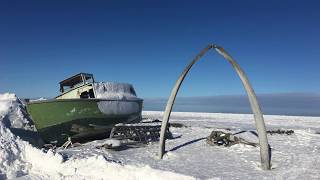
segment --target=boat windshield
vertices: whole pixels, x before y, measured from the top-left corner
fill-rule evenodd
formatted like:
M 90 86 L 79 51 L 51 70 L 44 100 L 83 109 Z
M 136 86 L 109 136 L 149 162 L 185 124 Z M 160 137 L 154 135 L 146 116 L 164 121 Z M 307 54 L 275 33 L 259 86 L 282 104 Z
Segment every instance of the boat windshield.
M 85 75 L 84 76 L 85 84 L 90 84 L 94 82 L 93 76 L 91 74 L 87 74 Z
M 94 82 L 94 79 L 92 74 L 82 73 L 80 73 L 78 74 L 60 82 L 60 92 L 62 93 L 68 91 L 72 89 L 86 84 L 90 84 Z

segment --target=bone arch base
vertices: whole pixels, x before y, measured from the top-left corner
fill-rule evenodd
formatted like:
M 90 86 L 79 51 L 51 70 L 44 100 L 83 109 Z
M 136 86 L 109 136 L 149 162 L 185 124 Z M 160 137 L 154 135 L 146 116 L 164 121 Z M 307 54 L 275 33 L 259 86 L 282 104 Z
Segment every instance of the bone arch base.
M 167 103 L 165 111 L 163 117 L 160 136 L 159 157 L 161 160 L 165 152 L 165 135 L 171 113 L 176 96 L 183 81 L 186 76 L 191 68 L 208 50 L 213 49 L 217 51 L 221 55 L 230 63 L 237 73 L 240 78 L 248 96 L 252 111 L 254 115 L 255 123 L 259 138 L 260 149 L 261 165 L 262 169 L 266 170 L 270 170 L 271 166 L 270 164 L 271 154 L 269 147 L 264 120 L 261 110 L 254 91 L 247 77 L 236 61 L 221 47 L 213 44 L 211 44 L 201 51 L 190 63 L 184 70 L 178 79 L 172 91 Z

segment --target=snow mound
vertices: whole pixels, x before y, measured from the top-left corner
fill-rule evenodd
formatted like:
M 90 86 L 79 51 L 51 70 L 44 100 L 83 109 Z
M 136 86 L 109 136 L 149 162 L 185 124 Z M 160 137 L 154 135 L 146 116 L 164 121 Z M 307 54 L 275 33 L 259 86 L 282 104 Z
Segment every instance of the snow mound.
M 17 97 L 13 94 L 7 93 L 3 93 L 5 94 L 0 94 L 0 117 L 2 117 L 8 112 L 10 104 L 12 101 L 16 101 L 17 99 Z
M 54 154 L 51 150 L 46 153 L 32 146 L 26 142 L 15 136 L 1 125 L 0 126 L 0 139 L 1 143 L 0 148 L 0 179 L 13 178 L 20 177 L 25 175 L 30 176 L 33 178 L 46 179 L 108 179 L 112 180 L 117 179 L 129 180 L 134 179 L 144 180 L 153 179 L 173 179 L 195 179 L 191 177 L 166 171 L 156 170 L 148 166 L 139 167 L 130 165 L 123 165 L 109 161 L 102 155 L 94 155 L 90 157 L 79 158 L 75 157 L 68 160 L 65 162 L 60 154 Z
M 102 98 L 120 100 L 133 99 L 137 99 L 136 94 L 132 85 L 130 84 L 125 83 L 105 82 L 98 82 L 100 83 L 95 83 L 93 84 L 93 88 L 95 92 L 96 98 Z
M 5 94 L 0 94 L 0 116 L 1 120 L 5 125 L 8 128 L 17 128 L 26 130 L 35 131 L 35 128 L 32 122 L 29 118 L 24 105 L 20 100 L 21 99 L 17 98 L 15 94 L 7 93 L 3 93 Z
M 19 128 L 28 130 L 33 129 L 33 127 L 30 122 L 26 117 L 26 113 L 23 109 L 23 105 L 19 99 L 17 98 L 15 94 L 5 93 L 0 95 L 0 155 L 0 179 L 9 178 L 20 176 L 26 174 L 26 164 L 24 159 L 23 150 L 28 143 L 22 140 L 10 132 L 9 128 Z
M 115 163 L 107 161 L 105 157 L 101 155 L 97 155 L 85 158 L 79 159 L 71 159 L 65 162 L 61 162 L 57 157 L 51 155 L 49 160 L 50 164 L 50 167 L 46 166 L 45 167 L 38 163 L 37 162 L 42 159 L 33 158 L 34 168 L 31 174 L 43 178 L 58 179 L 108 179 L 112 180 L 117 179 L 121 179 L 125 180 L 130 179 L 144 180 L 155 179 L 155 180 L 160 179 L 194 179 L 191 177 L 180 175 L 175 173 L 162 171 L 153 169 L 148 166 L 139 167 L 127 165 L 122 165 Z
M 61 155 L 56 154 L 56 155 L 49 151 L 45 153 L 29 144 L 28 142 L 22 140 L 18 137 L 11 133 L 10 130 L 6 128 L 2 122 L 0 122 L 0 143 L 1 141 L 0 148 L 0 179 L 9 179 L 19 177 L 26 175 L 30 173 L 43 173 L 45 174 L 40 176 L 46 176 L 45 172 L 49 172 L 56 168 L 60 164 L 61 164 L 63 159 Z M 45 166 L 44 161 L 46 164 L 50 164 L 50 166 Z
M 0 122 L 0 175 L 0 179 L 11 178 L 18 177 L 26 174 L 27 170 L 26 165 L 23 154 L 22 153 L 24 148 L 26 144 L 24 141 L 22 141 L 17 137 L 12 134 L 8 129 L 4 127 L 2 122 Z

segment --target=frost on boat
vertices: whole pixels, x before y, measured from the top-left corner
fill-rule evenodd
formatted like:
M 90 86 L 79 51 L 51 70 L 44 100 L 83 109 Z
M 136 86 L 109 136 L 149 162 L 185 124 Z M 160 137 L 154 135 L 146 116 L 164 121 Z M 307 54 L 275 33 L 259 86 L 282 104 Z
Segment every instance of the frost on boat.
M 127 83 L 123 83 L 107 82 L 101 82 L 99 83 L 93 83 L 93 88 L 97 99 L 98 98 L 105 98 L 122 100 L 125 99 L 137 99 L 135 90 L 134 89 L 132 85 Z
M 137 97 L 134 89 L 132 85 L 126 83 L 102 82 L 99 83 L 95 81 L 92 74 L 80 73 L 60 82 L 60 92 L 62 93 L 55 98 L 50 100 L 41 100 L 27 103 L 27 109 L 33 120 L 39 133 L 46 143 L 53 143 L 54 142 L 60 144 L 66 141 L 68 137 L 79 140 L 85 138 L 96 137 L 98 134 L 105 135 L 110 131 L 113 126 L 118 123 L 124 123 L 142 120 L 141 119 L 142 104 L 143 100 Z
M 136 96 L 135 90 L 131 84 L 123 83 L 105 82 L 101 82 L 99 83 L 93 83 L 93 89 L 95 93 L 96 98 L 103 98 L 111 100 L 116 100 L 114 101 L 104 101 L 98 102 L 98 106 L 101 111 L 107 114 L 127 114 L 134 113 L 140 111 L 140 109 L 139 104 L 126 101 L 127 100 L 139 100 Z M 116 101 L 118 100 L 123 100 L 121 101 Z

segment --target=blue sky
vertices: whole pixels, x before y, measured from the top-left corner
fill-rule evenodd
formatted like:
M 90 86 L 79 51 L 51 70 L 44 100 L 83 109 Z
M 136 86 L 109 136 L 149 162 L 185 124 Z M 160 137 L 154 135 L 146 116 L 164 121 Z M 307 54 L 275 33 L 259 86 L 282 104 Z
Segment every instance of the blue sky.
M 78 72 L 86 72 L 93 73 L 98 81 L 112 81 L 129 82 L 134 85 L 139 96 L 144 97 L 167 97 L 178 76 L 190 60 L 203 48 L 210 43 L 216 43 L 224 47 L 238 62 L 246 72 L 253 86 L 258 94 L 271 93 L 318 93 L 320 89 L 319 77 L 320 57 L 319 43 L 320 39 L 320 3 L 315 1 L 164 1 L 15 1 L 0 1 L 0 92 L 12 92 L 22 97 L 53 97 L 59 93 L 58 82 L 63 79 Z M 193 67 L 180 92 L 179 96 L 206 96 L 240 94 L 244 93 L 241 83 L 229 64 L 212 51 Z

